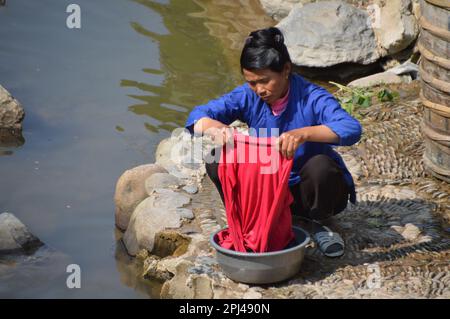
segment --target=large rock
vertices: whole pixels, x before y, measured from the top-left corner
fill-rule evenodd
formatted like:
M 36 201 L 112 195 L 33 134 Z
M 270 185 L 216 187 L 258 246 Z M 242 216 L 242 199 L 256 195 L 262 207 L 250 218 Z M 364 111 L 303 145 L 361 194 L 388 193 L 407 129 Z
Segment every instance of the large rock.
M 122 175 L 119 179 L 116 185 L 115 196 L 115 204 L 116 208 L 115 215 L 115 222 L 117 227 L 122 230 L 126 230 L 131 216 L 137 205 L 148 196 L 145 186 L 145 181 L 152 175 L 156 173 L 166 173 L 167 171 L 159 165 L 153 164 L 145 164 L 126 171 Z
M 374 3 L 379 6 L 379 15 L 378 19 L 375 19 L 373 25 L 377 39 L 382 50 L 382 55 L 391 55 L 399 52 L 405 49 L 417 39 L 419 32 L 419 27 L 414 13 L 414 9 L 411 0 L 392 0 L 386 1 L 382 0 L 378 0 Z
M 201 140 L 197 138 L 192 139 L 190 134 L 185 129 L 177 129 L 172 132 L 171 137 L 164 139 L 159 143 L 155 153 L 155 162 L 163 167 L 170 172 L 171 169 L 175 167 L 179 170 L 184 170 L 190 175 L 189 169 L 191 171 L 199 169 L 202 163 L 202 148 L 203 148 Z M 199 147 L 197 153 L 194 147 L 194 142 L 197 142 Z
M 5 213 L 0 214 L 0 255 L 2 254 L 21 251 L 27 251 L 34 248 L 38 247 L 42 245 L 42 243 L 39 239 L 29 232 L 25 225 L 11 213 Z
M 182 224 L 181 216 L 177 210 L 190 202 L 190 197 L 170 190 L 159 189 L 158 192 L 155 192 L 138 205 L 132 215 L 127 229 L 123 237 L 123 241 L 129 254 L 133 256 L 137 254 L 141 249 L 145 249 L 152 253 L 155 241 L 155 235 L 159 232 L 166 229 L 180 228 Z
M 300 66 L 315 67 L 326 67 L 344 63 L 356 63 L 366 65 L 377 61 L 380 56 L 368 13 L 341 1 L 323 1 L 307 4 L 303 6 L 295 6 L 287 17 L 276 26 L 284 33 L 286 43 L 293 63 Z
M 267 14 L 274 19 L 278 21 L 286 17 L 296 4 L 302 6 L 306 3 L 314 2 L 314 0 L 260 0 L 261 5 Z
M 207 139 L 195 138 L 191 138 L 190 134 L 185 129 L 178 129 L 173 131 L 171 137 L 165 139 L 160 142 L 155 152 L 156 163 L 166 169 L 168 173 L 186 182 L 186 180 L 196 180 L 198 183 L 206 173 L 203 159 L 204 153 L 209 149 Z
M 278 21 L 279 21 L 286 17 L 295 6 L 302 6 L 309 3 L 315 2 L 326 1 L 324 0 L 260 0 L 260 2 L 267 15 Z M 364 1 L 356 0 L 346 0 L 346 2 L 355 6 L 359 8 L 365 8 L 371 5 L 375 0 L 362 0 Z
M 24 118 L 24 111 L 22 107 L 18 101 L 12 97 L 10 93 L 4 88 L 0 84 L 0 128 L 5 128 L 9 129 L 22 130 L 22 122 Z

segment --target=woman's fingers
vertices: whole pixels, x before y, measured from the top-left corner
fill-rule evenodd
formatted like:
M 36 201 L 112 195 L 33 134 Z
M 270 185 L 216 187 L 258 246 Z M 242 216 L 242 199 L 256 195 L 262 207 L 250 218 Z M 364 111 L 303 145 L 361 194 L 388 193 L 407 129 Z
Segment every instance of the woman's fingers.
M 233 139 L 234 132 L 233 128 L 229 127 L 225 127 L 224 130 L 224 144 L 226 143 L 230 143 Z
M 233 140 L 234 134 L 234 129 L 230 127 L 222 127 L 218 128 L 216 127 L 212 127 L 205 130 L 204 134 L 209 136 L 214 144 L 219 145 L 224 145 L 225 143 L 229 143 Z
M 289 159 L 293 157 L 296 149 L 295 145 L 296 143 L 294 138 L 290 138 L 287 150 L 287 158 Z
M 285 135 L 287 134 L 283 135 L 282 134 L 282 139 L 281 152 L 283 157 L 288 157 L 288 151 L 289 147 L 290 139 L 289 135 Z
M 278 149 L 281 153 L 283 157 L 289 158 L 289 159 L 293 157 L 299 145 L 298 140 L 293 136 L 289 134 L 283 134 L 279 137 L 277 145 L 276 143 Z
M 232 141 L 233 137 L 233 129 L 229 127 L 223 127 L 221 128 L 216 130 L 213 135 L 213 140 L 215 144 L 219 145 L 223 145 Z

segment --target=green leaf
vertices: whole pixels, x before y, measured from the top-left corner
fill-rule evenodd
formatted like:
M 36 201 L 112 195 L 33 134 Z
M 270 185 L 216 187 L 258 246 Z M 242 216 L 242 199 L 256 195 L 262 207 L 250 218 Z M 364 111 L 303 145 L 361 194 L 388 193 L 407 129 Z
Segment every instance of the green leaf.
M 365 97 L 364 97 L 363 101 L 360 105 L 364 107 L 369 107 L 371 104 L 371 98 L 367 96 Z
M 379 91 L 377 95 L 379 101 L 382 102 L 389 102 L 393 101 L 394 97 L 393 93 L 389 90 L 387 89 L 383 89 Z

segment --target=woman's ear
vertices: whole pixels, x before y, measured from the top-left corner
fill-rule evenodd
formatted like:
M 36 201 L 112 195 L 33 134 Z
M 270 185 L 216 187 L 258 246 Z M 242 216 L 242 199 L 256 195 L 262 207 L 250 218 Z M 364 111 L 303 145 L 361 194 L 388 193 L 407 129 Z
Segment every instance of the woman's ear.
M 284 75 L 287 79 L 288 78 L 292 70 L 292 64 L 289 62 L 287 62 L 284 66 Z

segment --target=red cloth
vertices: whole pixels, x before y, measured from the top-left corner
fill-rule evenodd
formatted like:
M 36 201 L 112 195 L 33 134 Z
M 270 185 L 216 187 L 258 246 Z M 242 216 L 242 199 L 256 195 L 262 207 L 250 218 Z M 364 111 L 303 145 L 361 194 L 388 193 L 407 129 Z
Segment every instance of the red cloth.
M 252 137 L 235 133 L 233 145 L 227 144 L 223 146 L 220 162 L 218 168 L 218 174 L 223 190 L 228 224 L 228 228 L 218 234 L 219 244 L 225 248 L 242 252 L 264 252 L 281 250 L 285 248 L 294 237 L 292 226 L 290 207 L 293 199 L 288 186 L 288 180 L 293 163 L 293 159 L 288 159 L 282 156 L 280 152 L 275 149 L 275 137 L 263 138 Z

